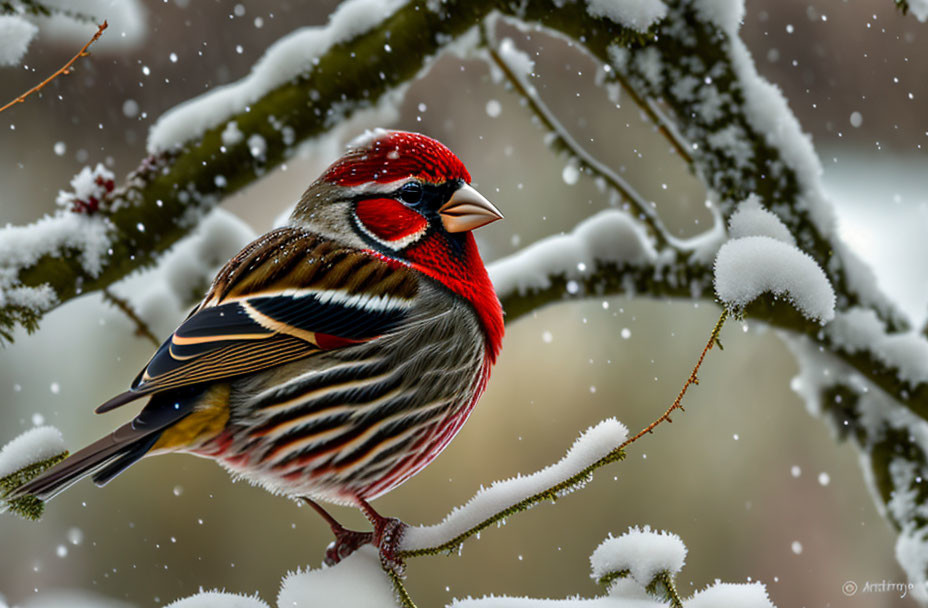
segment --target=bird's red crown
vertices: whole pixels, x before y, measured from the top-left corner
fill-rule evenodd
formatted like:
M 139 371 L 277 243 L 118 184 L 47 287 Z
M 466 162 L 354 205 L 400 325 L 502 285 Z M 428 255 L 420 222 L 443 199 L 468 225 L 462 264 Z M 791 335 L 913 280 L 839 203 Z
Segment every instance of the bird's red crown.
M 395 131 L 372 130 L 351 143 L 349 152 L 331 166 L 323 176 L 323 180 L 345 187 L 357 186 L 373 180 L 378 183 L 388 183 L 410 177 L 416 177 L 426 182 L 437 183 L 453 180 L 462 180 L 468 184 L 472 177 L 458 157 L 440 142 L 418 133 Z

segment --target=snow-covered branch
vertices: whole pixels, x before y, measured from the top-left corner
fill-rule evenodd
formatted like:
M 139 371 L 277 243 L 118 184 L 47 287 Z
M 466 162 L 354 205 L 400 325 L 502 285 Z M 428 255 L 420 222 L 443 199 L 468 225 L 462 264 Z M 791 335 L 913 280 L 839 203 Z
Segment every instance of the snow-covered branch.
M 492 40 L 491 59 L 554 136 L 549 140 L 631 199 L 638 217 L 615 209 L 584 220 L 571 234 L 550 237 L 492 265 L 492 276 L 510 322 L 550 302 L 618 294 L 719 299 L 747 315 L 782 329 L 803 363 L 804 395 L 816 412 L 828 411 L 868 458 L 868 472 L 891 519 L 901 529 L 899 556 L 914 582 L 928 578 L 928 494 L 921 485 L 928 471 L 928 343 L 924 334 L 906 333 L 907 320 L 876 287 L 872 274 L 839 240 L 832 208 L 820 183 L 821 164 L 778 88 L 761 78 L 737 30 L 744 14 L 742 0 L 638 0 L 629 2 L 533 0 L 515 3 L 498 0 L 351 0 L 342 4 L 327 26 L 301 29 L 275 43 L 247 77 L 167 111 L 150 133 L 146 157 L 120 186 L 102 165 L 82 171 L 59 197 L 63 209 L 28 226 L 0 228 L 0 338 L 10 339 L 15 326 L 34 329 L 45 312 L 85 292 L 106 288 L 138 269 L 154 264 L 225 196 L 254 181 L 294 154 L 298 145 L 321 144 L 345 131 L 391 120 L 407 86 L 447 50 L 470 50 L 479 43 L 478 29 L 496 13 L 576 40 L 606 67 L 606 79 L 620 81 L 671 133 L 708 189 L 715 218 L 713 229 L 689 241 L 672 240 L 647 202 L 636 200 L 633 187 L 580 149 L 531 88 L 524 56 Z M 484 521 L 467 505 L 427 543 L 413 527 L 406 538 L 408 554 L 456 545 Z M 808 372 L 841 369 L 829 382 L 806 380 Z M 711 593 L 696 594 L 686 605 L 712 605 Z M 654 113 L 657 98 L 670 110 L 666 117 Z M 923 0 L 906 3 L 919 18 Z M 738 213 L 752 206 L 763 213 Z
M 4 500 L 9 493 L 64 459 L 68 454 L 60 431 L 54 427 L 43 426 L 34 428 L 24 433 L 0 448 L 0 513 L 9 510 L 26 518 L 36 520 L 42 515 L 44 503 L 31 495 L 10 500 Z
M 483 488 L 464 505 L 453 509 L 440 524 L 429 526 L 413 526 L 405 530 L 400 549 L 401 557 L 410 557 L 448 552 L 458 548 L 465 540 L 491 525 L 504 523 L 506 518 L 546 500 L 553 501 L 580 488 L 588 482 L 594 470 L 624 457 L 620 449 L 627 437 L 627 428 L 614 419 L 609 419 L 589 429 L 579 437 L 561 460 L 555 464 L 528 476 L 519 475 L 508 480 L 495 482 L 488 488 Z

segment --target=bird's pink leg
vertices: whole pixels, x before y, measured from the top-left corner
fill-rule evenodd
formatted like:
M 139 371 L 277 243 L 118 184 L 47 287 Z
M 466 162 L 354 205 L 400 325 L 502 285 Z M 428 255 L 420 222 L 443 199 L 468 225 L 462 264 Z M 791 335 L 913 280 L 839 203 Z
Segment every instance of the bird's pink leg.
M 368 502 L 361 498 L 357 498 L 359 506 L 374 528 L 372 544 L 379 549 L 381 560 L 388 566 L 401 574 L 403 567 L 403 562 L 397 556 L 400 543 L 407 524 L 396 518 L 389 518 L 381 516 Z
M 333 566 L 346 558 L 363 545 L 374 542 L 375 533 L 351 530 L 347 529 L 336 520 L 320 505 L 311 499 L 305 497 L 301 499 L 314 509 L 329 525 L 336 539 L 326 547 L 324 562 L 327 566 Z

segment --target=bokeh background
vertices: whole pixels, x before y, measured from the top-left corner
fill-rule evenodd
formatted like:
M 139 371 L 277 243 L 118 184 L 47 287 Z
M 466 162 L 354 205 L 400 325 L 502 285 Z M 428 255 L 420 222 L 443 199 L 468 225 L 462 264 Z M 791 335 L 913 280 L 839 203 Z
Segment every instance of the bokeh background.
M 524 513 L 466 545 L 461 556 L 414 559 L 408 565 L 408 588 L 421 606 L 443 605 L 455 597 L 501 594 L 559 597 L 600 592 L 589 576 L 588 556 L 605 536 L 645 524 L 679 533 L 690 552 L 678 584 L 686 594 L 715 580 L 762 580 L 777 606 L 914 606 L 894 593 L 843 595 L 843 582 L 905 582 L 894 558 L 894 535 L 869 496 L 852 446 L 836 443 L 824 423 L 809 416 L 789 386 L 797 366 L 775 334 L 749 321 L 728 323 L 722 336 L 725 351 L 712 351 L 682 415 L 630 449 L 627 460 L 600 472 L 584 491 Z M 828 189 L 839 206 L 842 232 L 877 270 L 880 282 L 921 324 L 928 295 L 924 266 L 928 213 L 928 60 L 928 25 L 896 13 L 891 2 L 750 1 L 742 32 L 762 74 L 781 87 L 822 158 Z M 0 593 L 11 604 L 36 605 L 58 589 L 76 589 L 140 607 L 159 606 L 207 587 L 254 593 L 273 603 L 282 575 L 299 567 L 318 566 L 330 532 L 314 512 L 229 478 L 217 465 L 185 455 L 144 461 L 102 490 L 85 481 L 54 501 L 40 524 L 0 515 Z M 712 302 L 684 303 L 622 297 L 549 307 L 508 327 L 503 352 L 485 397 L 459 436 L 433 466 L 374 505 L 411 523 L 433 523 L 490 481 L 536 470 L 558 459 L 582 429 L 614 415 L 635 431 L 657 416 L 677 394 L 720 311 Z M 91 58 L 36 98 L 0 114 L 0 223 L 23 224 L 54 210 L 55 196 L 85 164 L 103 162 L 121 177 L 140 162 L 149 125 L 166 109 L 202 91 L 241 78 L 272 41 L 302 25 L 323 24 L 336 2 L 256 1 L 164 1 L 144 4 L 144 38 L 120 39 L 124 26 L 113 22 Z M 554 155 L 516 97 L 491 81 L 486 64 L 447 56 L 410 89 L 394 127 L 421 131 L 445 141 L 466 162 L 478 186 L 508 217 L 479 233 L 482 252 L 491 261 L 548 234 L 564 231 L 609 203 L 587 178 L 564 181 L 564 160 Z M 152 352 L 150 344 L 134 335 L 128 322 L 93 294 L 49 314 L 39 331 L 0 351 L 0 443 L 43 421 L 61 427 L 70 446 L 79 447 L 108 431 L 131 413 L 93 416 L 92 408 L 127 385 Z M 536 61 L 537 87 L 574 135 L 633 182 L 681 236 L 706 229 L 705 192 L 628 98 L 615 106 L 594 83 L 596 65 L 583 53 L 541 33 L 506 30 Z M 260 182 L 223 205 L 262 233 L 333 158 L 309 149 Z M 55 69 L 81 44 L 53 28 L 43 28 L 21 67 L 0 70 L 0 97 L 13 98 Z M 364 526 L 361 517 L 348 509 L 335 509 L 347 524 Z

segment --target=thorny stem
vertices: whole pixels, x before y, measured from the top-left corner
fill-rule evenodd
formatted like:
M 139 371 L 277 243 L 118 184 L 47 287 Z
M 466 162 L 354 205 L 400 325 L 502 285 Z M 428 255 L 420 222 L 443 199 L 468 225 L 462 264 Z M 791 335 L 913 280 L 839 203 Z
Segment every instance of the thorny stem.
M 146 338 L 156 347 L 160 346 L 161 342 L 151 330 L 148 325 L 138 314 L 127 300 L 116 295 L 108 288 L 103 288 L 102 293 L 104 300 L 114 305 L 130 319 L 136 326 L 135 334 Z
M 661 244 L 666 244 L 672 240 L 670 234 L 657 214 L 647 200 L 626 180 L 583 148 L 563 126 L 544 102 L 530 83 L 526 83 L 521 76 L 515 73 L 499 53 L 494 34 L 491 30 L 490 22 L 484 22 L 482 30 L 483 38 L 491 58 L 504 75 L 516 93 L 526 101 L 528 107 L 538 118 L 541 123 L 554 137 L 554 144 L 576 160 L 590 172 L 603 178 L 609 186 L 620 193 L 628 201 Z
M 59 76 L 70 74 L 73 66 L 77 60 L 83 57 L 89 56 L 88 48 L 99 39 L 108 26 L 106 19 L 98 27 L 97 31 L 89 41 L 65 64 L 50 76 L 37 85 L 27 91 L 6 104 L 0 108 L 0 112 L 18 103 L 24 102 L 27 97 L 39 91 Z
M 664 422 L 672 423 L 670 416 L 677 409 L 683 411 L 682 401 L 689 387 L 699 383 L 697 374 L 709 350 L 716 344 L 722 349 L 719 335 L 728 315 L 728 309 L 724 309 L 711 333 L 710 337 L 700 355 L 697 362 L 676 398 L 669 408 L 658 418 L 634 436 L 623 443 L 618 449 L 624 448 L 638 440 L 644 435 L 652 432 L 659 425 Z

